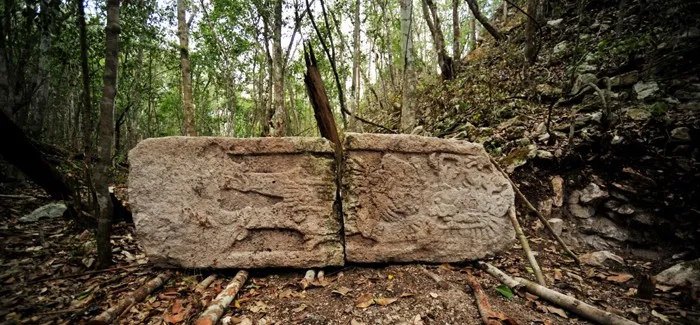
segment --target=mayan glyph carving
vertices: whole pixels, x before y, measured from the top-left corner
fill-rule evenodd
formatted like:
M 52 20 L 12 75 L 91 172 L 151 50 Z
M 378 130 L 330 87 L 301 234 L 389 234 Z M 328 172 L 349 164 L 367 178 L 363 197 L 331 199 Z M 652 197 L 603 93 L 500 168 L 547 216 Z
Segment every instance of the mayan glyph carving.
M 466 142 L 405 135 L 352 134 L 346 134 L 345 146 L 346 156 L 343 178 L 343 209 L 347 261 L 359 262 L 418 261 L 441 262 L 456 262 L 480 258 L 510 247 L 515 235 L 507 217 L 508 209 L 514 205 L 514 192 L 508 181 L 493 166 L 482 146 Z
M 192 268 L 310 267 L 344 264 L 339 218 L 333 207 L 336 193 L 334 151 L 329 141 L 313 138 L 269 138 L 247 139 L 198 137 L 169 137 L 144 140 L 129 153 L 130 168 L 129 181 L 130 195 L 137 235 L 150 260 L 158 264 Z

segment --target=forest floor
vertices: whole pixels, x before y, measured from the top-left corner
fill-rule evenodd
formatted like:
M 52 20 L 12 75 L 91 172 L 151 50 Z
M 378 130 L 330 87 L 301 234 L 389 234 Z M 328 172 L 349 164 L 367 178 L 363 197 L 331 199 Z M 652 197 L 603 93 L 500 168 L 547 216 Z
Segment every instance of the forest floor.
M 469 265 L 444 264 L 352 265 L 325 269 L 327 282 L 302 290 L 300 283 L 306 271 L 288 269 L 254 270 L 223 318 L 223 324 L 481 324 L 473 293 L 466 281 L 467 273 L 473 273 L 485 291 L 492 308 L 520 324 L 587 324 L 576 316 L 531 295 L 506 297 L 496 289 L 501 283 Z M 81 232 L 69 221 L 59 218 L 29 223 L 18 223 L 19 217 L 48 202 L 48 198 L 39 189 L 22 187 L 7 192 L 0 199 L 0 211 L 3 221 L 0 230 L 1 253 L 0 264 L 0 324 L 84 324 L 165 270 L 151 266 L 133 236 L 133 225 L 122 222 L 115 225 L 112 239 L 115 267 L 102 271 L 92 271 L 95 255 L 93 234 L 88 231 Z M 592 305 L 642 323 L 657 324 L 672 322 L 688 323 L 700 317 L 698 306 L 688 306 L 683 289 L 658 285 L 653 300 L 645 301 L 634 297 L 639 278 L 665 261 L 626 257 L 623 265 L 579 266 L 563 255 L 555 243 L 531 217 L 523 222 L 550 288 L 569 294 Z M 163 286 L 157 289 L 143 301 L 131 306 L 119 316 L 118 323 L 139 324 L 192 323 L 211 301 L 233 278 L 235 270 L 217 272 L 218 277 L 204 292 L 195 292 L 196 285 L 213 272 L 204 270 L 173 270 L 174 276 Z M 489 262 L 512 275 L 535 280 L 518 244 Z M 383 304 L 365 305 L 373 298 L 397 298 L 383 300 Z M 437 275 L 444 280 L 438 284 L 429 273 Z

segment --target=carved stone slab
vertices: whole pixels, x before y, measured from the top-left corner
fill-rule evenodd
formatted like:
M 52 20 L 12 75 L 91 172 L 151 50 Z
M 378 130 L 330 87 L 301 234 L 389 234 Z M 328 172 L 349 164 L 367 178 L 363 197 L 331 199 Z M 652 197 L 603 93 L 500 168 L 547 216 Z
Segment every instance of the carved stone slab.
M 487 154 L 481 145 L 457 140 L 449 140 L 408 135 L 357 134 L 348 133 L 345 140 L 346 159 L 343 174 L 343 205 L 346 259 L 353 262 L 407 262 L 416 261 L 439 262 L 456 262 L 481 258 L 510 247 L 516 235 L 506 214 L 514 205 L 514 192 L 509 183 L 490 162 Z
M 319 138 L 263 138 L 245 139 L 202 137 L 167 137 L 143 140 L 129 154 L 130 167 L 129 180 L 130 197 L 138 239 L 151 261 L 161 265 L 191 268 L 209 268 L 318 267 L 344 264 L 340 220 L 333 208 L 336 193 L 334 151 L 330 142 Z

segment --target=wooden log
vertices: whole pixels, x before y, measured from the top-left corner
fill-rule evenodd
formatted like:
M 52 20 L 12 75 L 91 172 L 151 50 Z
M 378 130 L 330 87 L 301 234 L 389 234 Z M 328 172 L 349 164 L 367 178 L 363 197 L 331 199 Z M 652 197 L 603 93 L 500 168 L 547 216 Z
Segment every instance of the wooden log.
M 116 318 L 126 310 L 126 308 L 143 300 L 152 292 L 169 280 L 172 275 L 171 271 L 167 271 L 160 274 L 145 284 L 112 307 L 106 310 L 96 317 L 89 323 L 94 324 L 109 324 L 116 320 Z
M 563 294 L 522 278 L 513 278 L 488 263 L 480 263 L 486 272 L 495 277 L 515 291 L 519 289 L 528 292 L 541 298 L 549 302 L 581 316 L 586 319 L 605 325 L 639 325 L 639 324 L 612 313 L 604 311 L 568 295 Z
M 211 284 L 215 279 L 216 281 L 217 276 L 216 274 L 212 274 L 203 280 L 196 286 L 194 291 L 198 293 L 203 293 Z
M 246 281 L 248 277 L 248 272 L 245 270 L 241 270 L 236 275 L 232 281 L 228 285 L 212 302 L 210 306 L 200 315 L 195 324 L 198 325 L 213 325 L 217 323 L 237 294 L 240 289 Z
M 515 208 L 511 207 L 508 213 L 512 224 L 520 241 L 522 247 L 524 251 L 529 263 L 532 268 L 538 282 L 542 285 L 546 285 L 546 283 L 541 270 L 537 261 L 533 253 L 532 252 L 527 239 L 523 232 L 516 215 Z

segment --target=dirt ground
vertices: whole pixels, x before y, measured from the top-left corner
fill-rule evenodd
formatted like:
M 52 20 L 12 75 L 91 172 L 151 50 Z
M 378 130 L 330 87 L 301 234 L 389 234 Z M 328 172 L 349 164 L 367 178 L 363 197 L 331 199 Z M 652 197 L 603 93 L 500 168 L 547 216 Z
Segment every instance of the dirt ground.
M 71 221 L 61 219 L 43 220 L 33 223 L 20 223 L 17 218 L 49 201 L 39 190 L 23 188 L 10 191 L 15 197 L 0 197 L 0 284 L 0 324 L 84 324 L 162 272 L 173 272 L 173 277 L 144 300 L 132 306 L 119 316 L 117 323 L 136 324 L 193 323 L 209 303 L 234 277 L 236 270 L 216 271 L 218 278 L 203 292 L 195 292 L 196 285 L 214 271 L 208 270 L 162 270 L 150 265 L 132 235 L 133 225 L 122 223 L 115 225 L 113 240 L 115 267 L 105 271 L 93 271 L 95 252 L 93 233 L 77 231 Z M 324 269 L 326 281 L 302 290 L 300 283 L 306 270 L 275 269 L 271 270 L 252 270 L 249 278 L 222 319 L 223 324 L 481 324 L 472 289 L 466 283 L 467 273 L 472 273 L 483 288 L 494 311 L 502 313 L 518 324 L 588 324 L 576 316 L 531 295 L 506 297 L 496 290 L 500 282 L 470 265 L 437 265 L 404 264 L 400 265 L 354 265 Z M 653 301 L 644 301 L 633 297 L 641 275 L 649 273 L 658 261 L 626 259 L 624 265 L 594 267 L 577 265 L 563 254 L 552 240 L 527 219 L 525 228 L 542 267 L 549 287 L 640 323 L 653 324 L 679 323 L 698 324 L 700 309 L 685 289 L 658 286 Z M 534 280 L 520 247 L 515 243 L 511 250 L 488 261 L 509 274 Z M 429 273 L 439 276 L 444 281 L 437 283 Z

